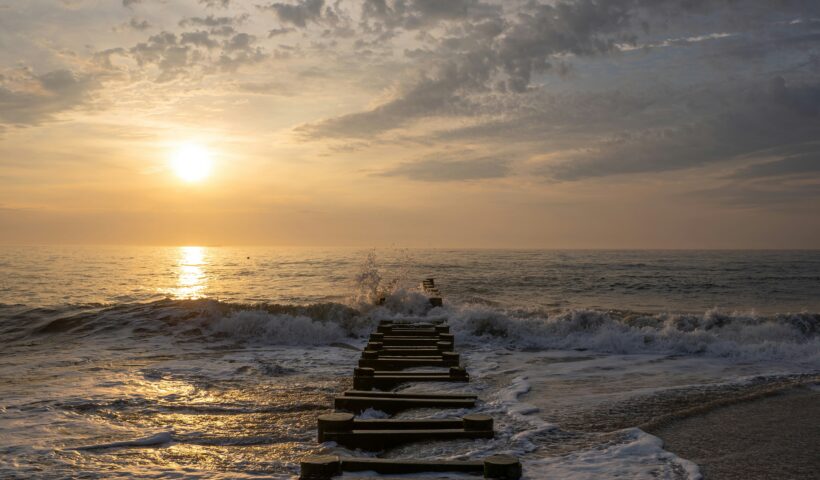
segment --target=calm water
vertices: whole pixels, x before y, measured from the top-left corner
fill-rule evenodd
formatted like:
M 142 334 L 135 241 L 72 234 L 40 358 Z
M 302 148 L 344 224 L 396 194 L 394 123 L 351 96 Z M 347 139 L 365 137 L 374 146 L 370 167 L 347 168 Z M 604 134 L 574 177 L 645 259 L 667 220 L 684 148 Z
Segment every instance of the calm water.
M 491 441 L 457 441 L 408 446 L 380 453 L 385 457 L 476 458 L 503 451 L 522 456 L 527 478 L 598 479 L 616 476 L 638 479 L 698 479 L 698 466 L 663 449 L 661 441 L 638 428 L 665 416 L 799 385 L 816 389 L 820 382 L 820 252 L 710 252 L 411 250 L 367 250 L 246 248 L 0 247 L 0 478 L 294 478 L 301 456 L 318 453 L 352 454 L 335 445 L 315 443 L 315 416 L 328 411 L 334 395 L 351 386 L 350 377 L 366 335 L 380 318 L 428 315 L 448 318 L 472 381 L 468 384 L 415 385 L 409 388 L 474 392 L 483 400 L 475 410 L 495 417 L 497 436 Z M 432 310 L 416 288 L 419 280 L 430 275 L 440 284 L 446 306 Z M 466 411 L 410 412 L 404 416 L 463 415 Z M 369 303 L 374 294 L 388 296 L 382 308 Z
M 386 281 L 396 279 L 411 287 L 424 277 L 435 276 L 448 300 L 459 302 L 482 302 L 509 308 L 542 308 L 550 310 L 572 308 L 622 309 L 655 312 L 701 312 L 713 308 L 770 313 L 820 311 L 820 251 L 551 251 L 471 250 L 376 250 L 377 266 Z M 0 247 L 0 303 L 40 306 L 93 303 L 115 304 L 152 301 L 163 298 L 212 298 L 234 303 L 310 303 L 346 300 L 358 290 L 354 279 L 369 252 L 365 250 L 210 247 Z

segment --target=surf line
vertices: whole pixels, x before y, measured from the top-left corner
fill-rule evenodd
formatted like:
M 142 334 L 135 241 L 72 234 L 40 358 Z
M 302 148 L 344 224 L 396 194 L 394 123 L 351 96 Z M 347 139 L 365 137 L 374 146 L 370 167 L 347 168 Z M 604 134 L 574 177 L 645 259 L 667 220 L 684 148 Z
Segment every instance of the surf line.
M 493 438 L 495 434 L 491 415 L 467 414 L 460 418 L 444 419 L 364 419 L 356 417 L 370 408 L 390 415 L 415 408 L 474 408 L 477 400 L 476 395 L 461 395 L 436 392 L 404 393 L 394 391 L 399 386 L 415 382 L 470 382 L 469 374 L 461 364 L 459 354 L 455 352 L 455 339 L 445 319 L 422 317 L 380 321 L 364 349 L 353 376 L 353 388 L 334 399 L 334 413 L 320 415 L 317 420 L 317 438 L 319 443 L 330 442 L 352 449 L 375 452 L 407 443 L 440 440 Z M 331 455 L 317 455 L 301 459 L 300 466 L 300 480 L 328 480 L 348 472 L 373 472 L 386 475 L 425 473 L 463 473 L 501 480 L 519 480 L 523 474 L 520 459 L 507 455 L 495 455 L 472 461 L 393 459 Z M 442 306 L 442 299 L 433 279 L 425 279 L 421 286 L 428 295 L 431 306 Z M 433 367 L 438 370 L 417 370 Z

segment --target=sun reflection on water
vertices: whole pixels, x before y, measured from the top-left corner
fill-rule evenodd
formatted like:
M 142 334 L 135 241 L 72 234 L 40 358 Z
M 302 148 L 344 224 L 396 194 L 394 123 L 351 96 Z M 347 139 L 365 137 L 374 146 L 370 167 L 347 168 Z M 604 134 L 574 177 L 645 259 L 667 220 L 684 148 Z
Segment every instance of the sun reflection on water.
M 173 298 L 182 299 L 195 299 L 205 297 L 205 291 L 208 279 L 203 267 L 207 267 L 206 252 L 206 248 L 195 246 L 185 246 L 179 248 L 179 252 L 178 269 L 179 267 L 177 286 L 169 292 Z

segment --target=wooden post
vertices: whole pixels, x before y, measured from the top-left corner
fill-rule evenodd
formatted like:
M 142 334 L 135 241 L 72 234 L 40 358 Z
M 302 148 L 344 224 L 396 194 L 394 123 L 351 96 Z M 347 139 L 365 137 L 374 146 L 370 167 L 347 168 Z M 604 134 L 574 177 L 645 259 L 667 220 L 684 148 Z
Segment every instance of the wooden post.
M 487 415 L 479 414 L 469 414 L 462 417 L 464 431 L 493 431 L 493 418 Z
M 311 456 L 300 461 L 300 480 L 329 480 L 333 477 L 342 473 L 341 468 L 341 462 L 339 456 L 329 455 L 324 455 L 320 456 Z
M 515 457 L 504 455 L 494 455 L 484 459 L 484 478 L 504 480 L 520 480 L 522 473 L 522 468 L 519 460 Z
M 450 366 L 458 366 L 460 359 L 460 354 L 450 351 L 441 352 L 442 359 L 444 363 Z
M 355 389 L 368 391 L 373 389 L 374 385 L 375 370 L 372 368 L 360 368 L 358 367 L 354 369 L 354 373 L 353 384 Z
M 326 433 L 339 433 L 352 431 L 354 427 L 354 415 L 349 413 L 332 413 L 318 416 L 318 440 L 321 444 L 325 441 Z
M 468 376 L 466 369 L 464 367 L 456 366 L 455 367 L 451 367 L 449 371 L 451 379 L 452 378 L 464 378 Z
M 378 359 L 379 357 L 379 352 L 376 350 L 363 350 L 361 358 L 366 359 Z

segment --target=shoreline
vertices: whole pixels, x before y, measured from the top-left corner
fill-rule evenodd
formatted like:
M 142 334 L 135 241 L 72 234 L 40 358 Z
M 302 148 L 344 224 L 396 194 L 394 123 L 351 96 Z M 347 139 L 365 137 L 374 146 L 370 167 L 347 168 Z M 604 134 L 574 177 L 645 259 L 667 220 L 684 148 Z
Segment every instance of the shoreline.
M 725 405 L 704 412 L 646 427 L 645 431 L 662 439 L 666 450 L 695 463 L 700 467 L 705 480 L 795 479 L 815 479 L 820 468 L 820 461 L 816 449 L 816 439 L 820 437 L 820 391 L 805 385 L 739 402 Z

